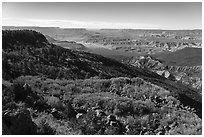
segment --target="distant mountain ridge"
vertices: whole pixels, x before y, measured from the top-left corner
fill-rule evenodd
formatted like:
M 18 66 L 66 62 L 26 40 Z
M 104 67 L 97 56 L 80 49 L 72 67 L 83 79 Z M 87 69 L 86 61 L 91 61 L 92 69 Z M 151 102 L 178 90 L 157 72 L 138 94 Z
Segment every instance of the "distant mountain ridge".
M 55 44 L 63 47 L 74 47 L 68 43 L 64 41 L 73 41 L 80 44 L 75 44 L 76 47 L 80 47 L 79 50 L 87 50 L 87 48 L 94 52 L 96 48 L 106 49 L 114 51 L 118 51 L 118 53 L 122 53 L 122 55 L 131 55 L 135 56 L 140 55 L 147 55 L 165 52 L 171 52 L 188 47 L 195 47 L 202 48 L 202 30 L 156 30 L 134 29 L 98 29 L 92 30 L 94 29 L 76 28 L 70 28 L 48 27 L 22 27 L 6 26 L 2 26 L 3 30 L 9 29 L 13 30 L 26 29 L 34 30 L 39 32 L 54 39 L 59 41 L 63 41 L 65 43 L 60 42 L 56 42 Z M 83 44 L 86 47 L 82 47 Z M 98 53 L 98 51 L 95 52 Z
M 56 38 L 58 34 L 59 35 L 63 35 L 67 37 L 67 38 L 71 37 L 71 35 L 75 36 L 80 35 L 81 37 L 85 37 L 86 35 L 90 35 L 101 34 L 106 36 L 106 35 L 115 37 L 123 37 L 126 35 L 131 38 L 132 36 L 145 33 L 155 33 L 155 34 L 164 32 L 169 33 L 178 33 L 178 35 L 182 35 L 185 33 L 196 33 L 201 34 L 202 32 L 203 31 L 198 29 L 192 30 L 164 30 L 146 29 L 97 29 L 93 30 L 84 28 L 69 28 L 51 27 L 45 27 L 27 26 L 2 26 L 3 31 L 4 30 L 9 29 L 13 30 L 16 29 L 32 29 L 36 31 L 38 31 L 44 34 L 44 35 L 48 35 L 54 38 Z M 63 36 L 61 36 L 61 39 L 57 39 L 60 40 L 64 39 L 63 38 Z M 79 36 L 78 38 L 80 38 Z M 115 35 L 112 35 L 113 34 Z

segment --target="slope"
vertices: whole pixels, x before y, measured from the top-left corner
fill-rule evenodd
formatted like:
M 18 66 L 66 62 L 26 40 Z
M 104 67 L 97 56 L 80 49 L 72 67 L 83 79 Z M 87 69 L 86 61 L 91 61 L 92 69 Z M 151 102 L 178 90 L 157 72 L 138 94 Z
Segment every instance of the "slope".
M 158 59 L 162 60 L 165 64 L 169 65 L 184 66 L 195 66 L 202 65 L 202 48 L 194 48 L 186 47 L 186 48 L 173 52 L 161 55 L 157 57 Z
M 156 74 L 145 69 L 141 69 L 128 65 L 123 64 L 114 60 L 106 58 L 102 56 L 93 54 L 86 52 L 80 51 L 76 51 L 60 47 L 53 44 L 49 44 L 46 39 L 42 34 L 38 33 L 35 35 L 31 35 L 31 39 L 35 42 L 25 42 L 24 36 L 34 31 L 24 31 L 23 36 L 19 37 L 17 36 L 20 30 L 16 31 L 10 31 L 6 30 L 8 31 L 3 31 L 3 57 L 2 61 L 3 65 L 3 79 L 11 80 L 23 75 L 37 75 L 42 76 L 53 79 L 59 78 L 72 79 L 82 79 L 97 76 L 101 78 L 107 78 L 105 79 L 116 77 L 140 77 L 145 80 L 171 91 L 171 94 L 180 100 L 182 104 L 191 106 L 196 109 L 196 113 L 200 118 L 202 115 L 202 97 L 195 91 L 181 84 L 176 83 L 163 77 Z M 37 40 L 36 37 L 40 37 Z M 13 45 L 11 46 L 5 46 L 7 45 Z
M 19 37 L 17 36 L 21 30 L 16 30 L 14 31 L 3 31 L 3 60 L 4 66 L 10 66 L 11 70 L 9 77 L 15 78 L 21 75 L 40 75 L 38 74 L 44 75 L 50 78 L 55 78 L 59 77 L 59 78 L 63 77 L 69 79 L 81 78 L 85 78 L 85 76 L 89 75 L 89 77 L 100 76 L 104 78 L 117 77 L 121 76 L 134 77 L 141 75 L 147 76 L 149 75 L 153 76 L 156 74 L 152 74 L 147 71 L 142 71 L 138 69 L 134 69 L 127 65 L 125 65 L 114 60 L 106 58 L 102 56 L 82 51 L 76 51 L 60 47 L 53 44 L 49 44 L 45 37 L 40 33 L 36 36 L 34 35 L 30 38 L 34 40 L 38 37 L 42 38 L 40 39 L 29 43 L 24 39 L 26 35 L 34 31 L 28 30 L 24 31 L 23 35 Z M 7 71 L 10 69 L 2 69 Z

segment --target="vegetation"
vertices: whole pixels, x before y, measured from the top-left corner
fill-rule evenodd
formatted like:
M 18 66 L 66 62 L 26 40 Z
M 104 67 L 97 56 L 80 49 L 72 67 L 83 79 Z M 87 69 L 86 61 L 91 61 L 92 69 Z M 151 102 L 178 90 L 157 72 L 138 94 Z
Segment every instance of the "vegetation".
M 189 135 L 202 134 L 201 106 L 199 94 L 190 89 L 180 85 L 176 84 L 172 81 L 159 76 L 146 70 L 142 70 L 125 65 L 113 60 L 89 53 L 69 50 L 47 43 L 45 37 L 39 33 L 29 31 L 3 31 L 3 43 L 10 46 L 3 46 L 3 57 L 2 61 L 3 65 L 2 96 L 2 112 L 3 134 L 14 134 L 19 135 L 24 134 L 31 135 L 35 134 L 40 135 L 132 135 L 164 135 L 175 134 L 180 135 L 187 134 Z M 22 35 L 28 35 L 31 39 L 27 44 L 23 38 L 15 35 Z M 14 40 L 8 41 L 7 37 Z
M 25 106 L 25 109 L 30 111 L 30 113 L 32 120 L 38 128 L 36 131 L 37 134 L 145 134 L 149 135 L 154 134 L 201 134 L 202 128 L 201 120 L 195 113 L 194 109 L 182 105 L 179 100 L 171 96 L 170 92 L 162 88 L 144 81 L 140 78 L 133 78 L 133 79 L 121 77 L 122 78 L 102 79 L 68 80 L 59 80 L 45 79 L 38 76 L 22 76 L 14 80 L 14 84 L 3 84 L 3 107 L 3 113 L 8 112 L 12 113 L 12 111 L 19 108 L 18 103 L 22 102 Z M 20 93 L 15 92 L 18 88 L 21 92 L 25 92 L 22 86 L 15 86 L 22 82 L 27 83 L 31 88 L 31 92 L 36 94 L 25 97 L 23 96 L 16 101 L 14 97 Z M 42 89 L 47 89 L 47 91 L 51 91 L 53 87 L 49 85 L 55 85 L 55 88 L 61 90 L 62 94 L 57 97 L 52 96 L 50 92 L 46 92 Z M 40 98 L 42 105 L 43 109 L 37 108 Z M 25 100 L 31 99 L 36 103 L 31 104 Z M 10 129 L 10 127 L 7 122 L 3 120 L 6 126 Z M 110 116 L 116 117 L 114 119 L 110 120 Z M 85 93 L 83 89 L 89 89 Z M 78 115 L 82 115 L 79 118 Z

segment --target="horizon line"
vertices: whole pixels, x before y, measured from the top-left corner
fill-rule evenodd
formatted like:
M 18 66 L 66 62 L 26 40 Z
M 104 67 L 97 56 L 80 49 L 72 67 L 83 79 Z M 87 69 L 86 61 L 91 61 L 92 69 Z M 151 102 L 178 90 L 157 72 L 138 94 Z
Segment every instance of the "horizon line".
M 20 26 L 16 25 L 18 26 L 8 25 L 2 25 L 2 27 L 32 27 L 47 28 L 52 28 L 67 29 L 79 29 L 94 30 L 164 30 L 162 31 L 167 30 L 202 30 L 202 28 L 186 29 L 169 29 L 153 28 L 94 28 L 78 27 L 70 27 L 64 28 L 66 27 L 51 26 L 24 26 L 18 25 Z

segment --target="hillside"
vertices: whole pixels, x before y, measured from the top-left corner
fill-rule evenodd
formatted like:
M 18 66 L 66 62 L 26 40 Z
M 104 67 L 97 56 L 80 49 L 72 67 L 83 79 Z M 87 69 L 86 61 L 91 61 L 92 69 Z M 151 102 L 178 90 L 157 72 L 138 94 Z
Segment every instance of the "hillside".
M 141 68 L 126 64 L 123 64 L 115 60 L 91 53 L 82 51 L 67 49 L 54 44 L 42 34 L 31 30 L 6 30 L 2 32 L 3 45 L 2 48 L 2 108 L 3 134 L 27 134 L 50 135 L 65 134 L 73 135 L 77 134 L 90 135 L 155 135 L 182 134 L 201 134 L 202 128 L 201 124 L 202 110 L 202 97 L 196 90 L 159 75 L 145 68 Z
M 21 48 L 25 48 L 28 45 L 32 44 L 32 48 L 40 48 L 45 46 L 48 42 L 44 35 L 43 35 L 40 33 L 35 31 L 25 30 L 15 30 L 11 31 L 3 31 L 2 38 L 2 49 L 5 51 L 10 50 L 21 50 Z
M 139 75 L 144 76 L 151 76 L 155 77 L 156 75 L 147 71 L 134 68 L 128 65 L 125 65 L 114 60 L 106 58 L 102 56 L 81 51 L 77 51 L 63 48 L 49 43 L 43 35 L 39 35 L 39 37 L 42 36 L 37 45 L 32 43 L 24 43 L 19 41 L 23 41 L 24 37 L 17 37 L 14 35 L 18 34 L 18 31 L 3 31 L 3 41 L 4 45 L 13 45 L 11 46 L 3 46 L 3 63 L 5 63 L 5 66 L 10 66 L 10 70 L 5 68 L 2 69 L 9 73 L 5 73 L 6 77 L 16 78 L 21 75 L 44 75 L 50 78 L 61 78 L 63 77 L 69 79 L 75 79 L 77 78 L 82 79 L 86 77 L 86 76 L 90 77 L 99 76 L 99 75 L 104 78 L 107 78 L 123 76 L 134 77 Z M 29 33 L 34 31 L 28 31 L 28 30 L 24 33 Z M 14 39 L 12 42 L 7 38 Z M 44 44 L 44 40 L 48 43 Z M 36 36 L 33 36 L 34 40 Z
M 182 66 L 195 66 L 202 65 L 202 48 L 194 48 L 186 47 L 186 48 L 173 52 L 172 52 L 165 54 L 157 56 L 157 58 L 161 60 L 165 64 L 169 65 Z

